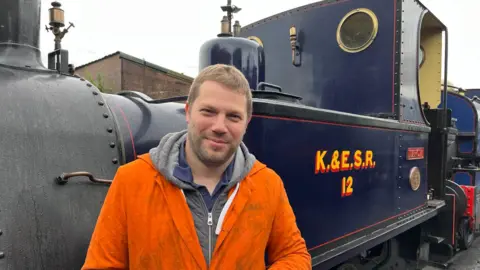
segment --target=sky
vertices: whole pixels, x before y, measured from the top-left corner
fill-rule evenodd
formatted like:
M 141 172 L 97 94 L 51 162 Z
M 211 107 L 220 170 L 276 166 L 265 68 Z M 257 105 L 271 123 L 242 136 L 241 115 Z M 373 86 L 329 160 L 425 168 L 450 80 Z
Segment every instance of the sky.
M 220 30 L 220 22 L 224 14 L 220 8 L 228 0 L 210 0 L 206 1 L 190 0 L 165 1 L 159 0 L 137 0 L 133 1 L 119 0 L 59 0 L 65 12 L 65 24 L 71 22 L 76 26 L 71 28 L 62 41 L 62 48 L 69 50 L 70 63 L 79 66 L 117 51 L 120 51 L 156 64 L 193 77 L 198 73 L 198 51 L 203 42 L 216 37 Z M 476 12 L 480 9 L 480 0 L 424 0 L 422 2 L 448 27 L 449 37 L 448 79 L 457 86 L 465 88 L 480 88 L 480 75 L 476 65 L 480 62 L 480 53 L 477 48 L 480 43 L 480 35 L 478 31 L 478 22 L 473 20 L 479 16 Z M 318 1 L 308 0 L 282 1 L 266 0 L 232 0 L 232 4 L 243 9 L 234 16 L 234 20 L 239 20 L 242 26 L 246 25 L 271 15 L 293 8 Z M 48 10 L 51 6 L 51 1 L 42 0 L 41 29 L 40 43 L 44 65 L 47 65 L 47 53 L 54 49 L 53 34 L 44 30 L 49 21 Z

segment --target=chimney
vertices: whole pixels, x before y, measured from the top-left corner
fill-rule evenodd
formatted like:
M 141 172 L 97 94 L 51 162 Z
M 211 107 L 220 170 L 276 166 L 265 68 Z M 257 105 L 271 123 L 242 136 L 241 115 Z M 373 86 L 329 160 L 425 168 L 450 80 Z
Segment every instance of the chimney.
M 0 63 L 20 67 L 45 68 L 42 63 L 41 58 L 41 54 L 39 48 L 40 22 L 41 6 L 41 0 L 1 0 L 0 17 Z

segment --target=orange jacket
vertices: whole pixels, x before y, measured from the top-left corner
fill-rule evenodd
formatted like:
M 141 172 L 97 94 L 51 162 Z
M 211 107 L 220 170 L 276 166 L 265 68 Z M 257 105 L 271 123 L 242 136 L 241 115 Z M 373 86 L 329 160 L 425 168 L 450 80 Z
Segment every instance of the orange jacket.
M 226 215 L 215 246 L 210 267 L 208 268 L 200 247 L 191 213 L 179 188 L 168 181 L 156 170 L 148 153 L 134 161 L 120 167 L 109 190 L 102 208 L 91 240 L 83 270 L 92 269 L 170 269 L 174 270 L 205 269 L 256 269 L 266 269 L 264 253 L 268 253 L 269 269 L 311 269 L 311 258 L 297 225 L 282 182 L 278 175 L 259 161 L 255 161 L 253 168 L 242 182 Z M 230 196 L 235 188 L 228 191 Z

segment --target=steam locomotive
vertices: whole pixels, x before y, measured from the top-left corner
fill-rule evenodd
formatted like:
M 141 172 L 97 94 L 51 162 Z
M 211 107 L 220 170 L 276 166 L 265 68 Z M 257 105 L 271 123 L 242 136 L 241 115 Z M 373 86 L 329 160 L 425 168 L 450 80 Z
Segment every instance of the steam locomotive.
M 200 47 L 200 68 L 217 63 L 232 64 L 239 68 L 249 81 L 254 99 L 253 117 L 244 141 L 253 153 L 281 176 L 316 269 L 405 269 L 407 265 L 419 267 L 426 264 L 445 266 L 458 251 L 468 249 L 479 230 L 479 127 L 480 95 L 474 91 L 447 91 L 448 32 L 445 25 L 418 0 L 326 0 L 288 10 L 243 27 L 236 21 L 232 27 L 232 16 L 240 10 L 229 1 L 221 9 L 228 14 L 222 18 L 220 34 Z M 68 64 L 68 51 L 61 47 L 61 40 L 68 31 L 64 22 L 64 13 L 58 2 L 52 2 L 49 30 L 55 35 L 55 50 L 48 55 L 48 68 L 42 63 L 39 45 L 40 17 L 40 0 L 4 0 L 0 13 L 0 184 L 0 269 L 79 269 L 83 264 L 88 244 L 107 190 L 118 167 L 133 160 L 156 145 L 165 134 L 186 128 L 184 105 L 185 97 L 155 100 L 140 92 L 127 90 L 114 94 L 101 93 L 91 82 L 75 75 L 73 66 Z

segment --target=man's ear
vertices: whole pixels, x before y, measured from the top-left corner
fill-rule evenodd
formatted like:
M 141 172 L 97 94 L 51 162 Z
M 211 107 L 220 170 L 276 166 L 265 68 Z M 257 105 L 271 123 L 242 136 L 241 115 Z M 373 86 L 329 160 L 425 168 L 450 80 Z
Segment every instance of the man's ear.
M 188 124 L 189 120 L 189 107 L 188 103 L 185 103 L 185 111 L 186 121 Z

